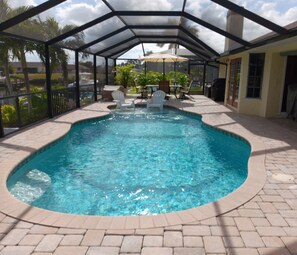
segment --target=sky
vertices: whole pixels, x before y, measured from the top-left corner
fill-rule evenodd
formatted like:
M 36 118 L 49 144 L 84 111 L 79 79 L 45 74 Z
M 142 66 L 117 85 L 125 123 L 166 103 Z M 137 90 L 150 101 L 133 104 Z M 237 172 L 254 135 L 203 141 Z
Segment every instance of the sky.
M 58 21 L 61 26 L 71 24 L 79 26 L 109 12 L 109 8 L 100 0 L 68 0 L 63 3 L 41 14 L 41 18 L 54 17 Z M 237 4 L 279 25 L 284 26 L 297 20 L 297 0 L 232 0 Z M 226 22 L 226 18 L 227 10 L 219 5 L 209 0 L 187 0 L 185 11 L 218 27 L 225 30 Z M 106 0 L 117 10 L 164 10 L 168 11 L 172 10 L 177 11 L 182 9 L 183 0 Z M 198 32 L 198 37 L 207 44 L 220 53 L 223 52 L 225 39 L 224 37 L 192 22 L 186 20 L 186 24 L 195 27 Z M 100 24 L 85 31 L 86 43 L 95 39 L 100 30 L 100 37 L 110 32 L 111 27 L 115 25 L 119 28 L 124 25 L 120 21 L 115 18 L 105 22 L 104 26 Z M 248 40 L 252 40 L 271 31 L 255 23 L 244 19 L 243 39 Z M 35 6 L 42 3 L 47 2 L 44 0 L 8 0 L 10 7 L 16 7 L 20 5 L 31 5 Z M 142 51 L 141 47 L 135 47 L 134 50 L 136 59 L 140 53 L 142 56 Z M 159 22 L 156 17 L 147 17 L 145 22 Z M 160 51 L 160 48 L 152 45 L 148 45 L 149 50 Z M 133 51 L 125 54 L 125 57 L 133 55 Z M 101 42 L 101 47 L 103 43 L 110 44 L 110 42 Z M 159 23 L 164 23 L 164 17 Z

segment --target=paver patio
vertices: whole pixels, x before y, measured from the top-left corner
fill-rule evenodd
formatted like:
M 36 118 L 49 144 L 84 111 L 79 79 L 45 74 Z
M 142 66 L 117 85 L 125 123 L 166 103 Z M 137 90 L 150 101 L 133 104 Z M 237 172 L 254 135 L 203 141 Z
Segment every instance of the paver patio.
M 147 255 L 200 255 L 204 254 L 261 255 L 276 255 L 297 254 L 297 123 L 286 119 L 278 120 L 273 120 L 250 116 L 240 115 L 222 105 L 218 104 L 203 96 L 193 96 L 192 100 L 169 100 L 168 104 L 188 111 L 195 112 L 203 115 L 203 121 L 215 127 L 251 137 L 263 145 L 263 150 L 258 150 L 254 154 L 265 157 L 266 180 L 264 186 L 253 198 L 236 208 L 222 214 L 219 207 L 216 217 L 206 217 L 199 221 L 194 219 L 186 224 L 175 224 L 184 220 L 180 214 L 175 214 L 174 217 L 140 218 L 138 229 L 126 227 L 135 225 L 132 219 L 123 217 L 116 220 L 97 217 L 90 218 L 69 217 L 67 224 L 74 227 L 62 227 L 64 222 L 54 214 L 41 214 L 31 211 L 25 212 L 19 218 L 25 215 L 34 222 L 41 221 L 44 225 L 28 222 L 9 216 L 20 210 L 17 206 L 8 210 L 10 201 L 5 199 L 0 205 L 0 210 L 7 214 L 0 213 L 0 255 L 20 255 L 32 254 L 37 255 L 78 254 L 96 255 L 103 254 L 110 255 L 114 254 Z M 58 138 L 69 129 L 70 124 L 82 118 L 89 118 L 103 115 L 107 113 L 107 103 L 95 103 L 84 108 L 77 110 L 27 129 L 13 136 L 0 140 L 0 185 L 4 188 L 7 174 L 3 169 L 11 168 L 19 162 L 21 157 L 25 157 L 48 142 Z M 162 221 L 172 221 L 166 227 L 162 227 Z M 249 167 L 257 168 L 257 164 Z

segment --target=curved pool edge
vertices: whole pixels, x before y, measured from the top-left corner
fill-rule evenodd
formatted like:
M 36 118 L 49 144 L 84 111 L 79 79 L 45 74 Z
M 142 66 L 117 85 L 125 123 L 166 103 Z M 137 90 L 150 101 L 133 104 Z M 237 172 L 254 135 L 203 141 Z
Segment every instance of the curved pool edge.
M 264 144 L 253 135 L 247 132 L 239 132 L 236 130 L 228 130 L 228 126 L 218 127 L 207 114 L 200 113 L 194 109 L 182 109 L 175 105 L 168 105 L 178 109 L 197 114 L 202 116 L 202 121 L 206 124 L 212 127 L 232 133 L 248 141 L 251 147 L 251 155 L 248 162 L 248 176 L 246 180 L 238 189 L 226 196 L 212 203 L 191 209 L 164 214 L 147 216 L 93 216 L 77 215 L 61 213 L 38 208 L 28 205 L 13 197 L 7 189 L 6 184 L 7 179 L 11 173 L 19 164 L 34 153 L 66 135 L 74 124 L 89 119 L 106 116 L 111 113 L 108 108 L 109 104 L 101 105 L 101 111 L 98 111 L 98 102 L 87 107 L 77 110 L 41 124 L 41 126 L 48 124 L 53 124 L 57 123 L 54 134 L 51 139 L 46 139 L 41 143 L 37 143 L 36 147 L 31 150 L 21 150 L 17 151 L 12 160 L 3 161 L 3 169 L 0 174 L 1 181 L 0 186 L 0 212 L 15 218 L 32 223 L 56 227 L 90 229 L 119 230 L 142 229 L 165 227 L 182 224 L 187 224 L 199 221 L 226 213 L 236 208 L 250 200 L 263 188 L 266 179 L 265 158 L 265 151 Z M 32 135 L 39 131 L 41 127 L 37 124 L 37 131 L 35 126 L 25 131 L 15 135 L 12 140 L 15 140 L 15 136 L 21 136 L 28 133 Z M 59 127 L 59 123 L 63 123 L 63 128 Z M 89 111 L 87 115 L 84 111 Z M 4 139 L 5 142 L 10 139 Z

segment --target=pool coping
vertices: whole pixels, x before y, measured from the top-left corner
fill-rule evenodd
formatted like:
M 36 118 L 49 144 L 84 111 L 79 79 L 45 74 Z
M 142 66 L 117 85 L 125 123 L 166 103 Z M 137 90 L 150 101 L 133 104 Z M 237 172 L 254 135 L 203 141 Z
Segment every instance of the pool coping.
M 206 114 L 198 113 L 194 108 L 184 109 L 170 102 L 167 104 L 180 110 L 201 115 L 203 123 L 212 127 L 235 135 L 241 137 L 249 143 L 251 147 L 251 155 L 248 162 L 248 176 L 246 180 L 238 189 L 226 196 L 214 202 L 194 208 L 186 210 L 164 214 L 145 216 L 93 216 L 69 214 L 50 211 L 28 205 L 13 197 L 6 188 L 6 181 L 11 172 L 25 159 L 51 143 L 66 135 L 71 128 L 73 124 L 85 120 L 106 116 L 111 112 L 108 108 L 111 103 L 100 103 L 100 107 L 96 107 L 98 103 L 82 108 L 36 125 L 22 131 L 7 138 L 0 140 L 0 144 L 8 142 L 9 146 L 14 152 L 8 159 L 1 162 L 0 179 L 0 212 L 15 218 L 32 223 L 56 227 L 91 229 L 114 230 L 146 229 L 153 228 L 166 227 L 183 224 L 189 224 L 216 216 L 230 211 L 240 206 L 253 198 L 263 187 L 266 180 L 265 157 L 265 148 L 261 140 L 251 133 L 233 129 L 228 131 L 228 126 L 217 127 L 212 123 L 212 119 Z M 49 138 L 45 138 L 41 141 L 35 141 L 35 132 L 43 133 L 45 125 L 49 129 L 52 127 L 54 129 Z M 31 146 L 25 149 L 21 149 L 27 146 L 21 146 L 15 144 L 19 137 L 23 141 L 25 137 L 31 141 Z M 34 147 L 32 147 L 34 141 Z

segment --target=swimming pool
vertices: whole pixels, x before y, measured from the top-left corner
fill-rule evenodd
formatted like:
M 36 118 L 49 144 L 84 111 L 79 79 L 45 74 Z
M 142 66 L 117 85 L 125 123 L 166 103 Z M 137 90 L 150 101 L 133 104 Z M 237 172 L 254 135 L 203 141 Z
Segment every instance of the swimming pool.
M 34 206 L 61 212 L 91 215 L 144 215 L 171 212 L 191 208 L 214 201 L 232 192 L 244 182 L 247 176 L 247 162 L 250 152 L 250 146 L 236 137 L 227 135 L 203 124 L 197 115 L 183 113 L 179 111 L 167 110 L 162 113 L 143 114 L 141 110 L 135 114 L 112 115 L 106 118 L 89 121 L 75 125 L 63 139 L 33 157 L 13 173 L 8 180 L 7 184 L 10 191 L 15 197 Z

